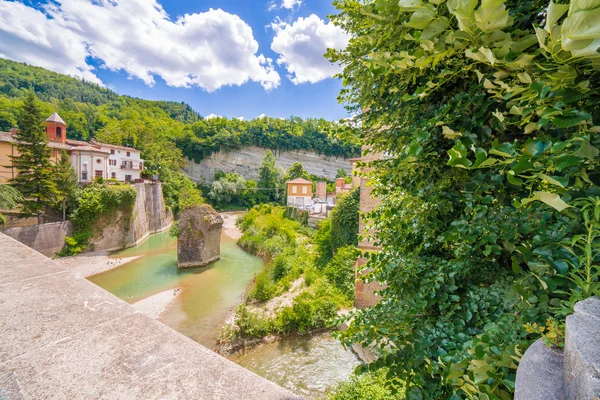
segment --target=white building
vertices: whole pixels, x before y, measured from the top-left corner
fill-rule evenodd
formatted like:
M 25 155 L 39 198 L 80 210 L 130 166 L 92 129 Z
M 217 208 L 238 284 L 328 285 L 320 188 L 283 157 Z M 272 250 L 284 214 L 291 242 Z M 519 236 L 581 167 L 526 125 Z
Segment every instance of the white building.
M 79 182 L 84 183 L 90 182 L 97 178 L 109 179 L 109 157 L 110 153 L 97 147 L 93 146 L 86 142 L 67 139 L 65 143 L 72 146 L 69 151 L 71 159 L 71 162 L 77 174 Z
M 98 147 L 99 149 L 108 153 L 108 177 L 120 181 L 134 181 L 137 179 L 141 179 L 141 173 L 143 169 L 143 161 L 141 158 L 141 152 L 133 148 L 122 146 L 100 143 L 92 139 L 90 143 L 94 146 Z

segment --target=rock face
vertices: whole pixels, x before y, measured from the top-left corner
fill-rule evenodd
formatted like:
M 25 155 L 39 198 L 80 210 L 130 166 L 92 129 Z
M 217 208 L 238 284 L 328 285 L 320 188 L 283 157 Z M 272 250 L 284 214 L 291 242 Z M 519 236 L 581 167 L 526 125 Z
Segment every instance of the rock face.
M 213 182 L 215 172 L 220 170 L 229 173 L 237 172 L 246 179 L 257 179 L 260 167 L 268 149 L 252 146 L 248 146 L 241 149 L 227 152 L 218 152 L 203 160 L 199 163 L 186 159 L 185 165 L 183 169 L 185 174 L 191 179 L 197 182 Z M 351 163 L 345 158 L 320 155 L 310 151 L 301 150 L 292 152 L 282 151 L 273 151 L 276 161 L 276 166 L 287 170 L 296 162 L 302 163 L 304 168 L 311 174 L 334 180 L 338 169 L 344 169 L 349 176 L 352 170 Z
M 185 268 L 201 267 L 220 259 L 220 243 L 222 227 L 224 222 L 221 216 L 209 205 L 202 205 L 186 208 L 181 214 L 179 225 L 178 248 L 178 268 Z
M 140 242 L 151 234 L 165 230 L 171 225 L 173 218 L 171 210 L 167 209 L 162 193 L 162 183 L 138 183 L 134 185 L 137 194 L 135 204 L 131 214 L 118 211 L 117 215 L 99 220 L 95 228 L 96 234 L 91 238 L 88 250 L 105 250 L 110 251 L 133 246 Z

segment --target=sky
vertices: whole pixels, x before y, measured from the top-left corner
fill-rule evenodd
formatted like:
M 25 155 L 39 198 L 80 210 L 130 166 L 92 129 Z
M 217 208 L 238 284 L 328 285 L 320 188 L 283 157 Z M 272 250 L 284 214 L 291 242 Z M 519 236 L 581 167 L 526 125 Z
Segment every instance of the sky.
M 348 116 L 336 99 L 342 83 L 331 77 L 341 69 L 322 57 L 327 47 L 343 49 L 348 42 L 348 35 L 329 21 L 327 15 L 337 12 L 328 0 L 0 0 L 0 57 L 15 60 L 88 80 L 112 89 L 118 93 L 151 100 L 168 100 L 188 103 L 204 117 L 219 116 L 250 119 L 263 115 L 285 118 L 291 116 L 324 118 L 334 120 Z

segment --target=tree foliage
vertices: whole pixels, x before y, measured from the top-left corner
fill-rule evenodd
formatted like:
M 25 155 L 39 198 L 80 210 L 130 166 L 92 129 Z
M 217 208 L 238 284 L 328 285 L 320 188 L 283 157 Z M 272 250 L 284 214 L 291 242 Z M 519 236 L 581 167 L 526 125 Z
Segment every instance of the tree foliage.
M 57 193 L 51 161 L 51 150 L 48 146 L 48 141 L 38 100 L 33 92 L 29 92 L 24 101 L 18 120 L 19 130 L 15 135 L 17 156 L 10 156 L 18 175 L 10 181 L 11 185 L 19 191 L 24 198 L 21 202 L 22 210 L 27 213 L 38 216 L 38 222 L 43 223 L 43 216 L 47 207 L 51 206 Z
M 522 328 L 525 323 L 545 324 L 550 317 L 562 320 L 572 307 L 572 294 L 598 280 L 597 275 L 579 274 L 586 258 L 578 251 L 570 251 L 570 242 L 585 231 L 582 199 L 599 194 L 598 156 L 600 115 L 598 103 L 600 29 L 592 21 L 597 20 L 600 2 L 573 0 L 568 5 L 544 1 L 495 1 L 421 0 L 370 1 L 342 0 L 334 2 L 340 13 L 332 20 L 353 35 L 346 50 L 328 52 L 330 59 L 344 65 L 341 98 L 362 123 L 361 142 L 386 157 L 369 165 L 373 191 L 383 202 L 371 216 L 382 252 L 369 255 L 368 267 L 374 270 L 366 277 L 385 283 L 378 306 L 356 312 L 342 340 L 368 345 L 374 342 L 384 355 L 371 369 L 387 365 L 391 375 L 407 381 L 406 398 L 512 398 L 516 367 L 521 354 L 536 336 Z M 591 265 L 599 263 L 596 253 Z M 578 282 L 574 276 L 586 276 Z
M 258 186 L 262 189 L 261 196 L 264 202 L 277 202 L 281 200 L 281 195 L 282 177 L 276 166 L 276 160 L 271 150 L 267 151 L 259 172 Z
M 359 152 L 359 148 L 344 141 L 330 138 L 327 134 L 333 127 L 331 122 L 321 119 L 303 119 L 296 117 L 285 119 L 262 117 L 247 121 L 219 117 L 196 122 L 177 141 L 178 146 L 187 157 L 198 162 L 216 152 L 223 151 L 228 151 L 251 145 L 279 151 L 312 150 L 320 154 L 342 157 L 353 157 Z
M 60 206 L 63 213 L 63 220 L 66 220 L 66 216 L 67 200 L 72 197 L 73 197 L 77 188 L 78 182 L 77 174 L 71 163 L 71 160 L 67 152 L 63 150 L 61 153 L 61 157 L 54 167 L 54 175 L 57 191 L 56 200 Z

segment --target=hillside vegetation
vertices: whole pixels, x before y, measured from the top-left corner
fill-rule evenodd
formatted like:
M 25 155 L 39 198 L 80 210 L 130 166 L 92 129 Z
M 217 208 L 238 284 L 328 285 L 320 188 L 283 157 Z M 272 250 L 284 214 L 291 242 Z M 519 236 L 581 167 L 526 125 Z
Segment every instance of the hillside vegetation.
M 332 128 L 332 123 L 324 120 L 311 119 L 305 120 L 294 117 L 285 120 L 277 118 L 260 118 L 250 121 L 222 118 L 205 120 L 187 104 L 167 101 L 150 101 L 119 95 L 112 91 L 92 83 L 13 61 L 0 59 L 0 131 L 7 131 L 17 126 L 17 119 L 27 91 L 33 91 L 42 102 L 43 115 L 57 111 L 68 125 L 67 134 L 70 139 L 87 140 L 94 136 L 98 141 L 114 144 L 133 146 L 141 150 L 145 164 L 146 174 L 158 174 L 163 182 L 167 204 L 178 212 L 181 193 L 188 193 L 196 187 L 180 173 L 180 167 L 185 156 L 198 161 L 215 152 L 237 148 L 246 145 L 254 145 L 277 150 L 292 150 L 307 149 L 322 154 L 348 157 L 358 155 L 358 148 L 328 137 L 326 132 Z

